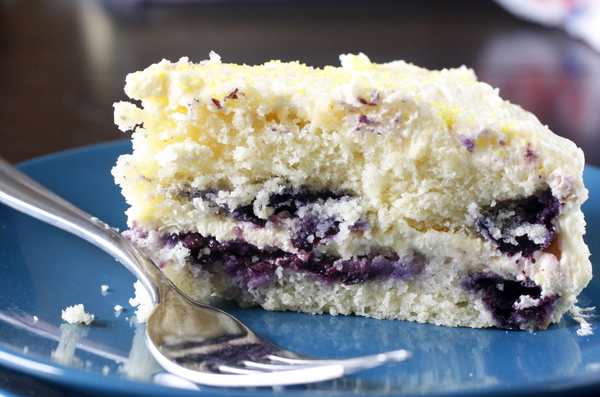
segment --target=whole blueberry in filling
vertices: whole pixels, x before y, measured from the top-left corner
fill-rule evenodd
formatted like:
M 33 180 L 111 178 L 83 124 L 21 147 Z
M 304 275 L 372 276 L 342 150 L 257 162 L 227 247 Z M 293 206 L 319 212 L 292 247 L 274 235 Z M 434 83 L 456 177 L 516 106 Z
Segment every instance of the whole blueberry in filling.
M 355 284 L 377 279 L 407 279 L 418 275 L 425 266 L 425 259 L 423 255 L 416 253 L 402 257 L 395 253 L 373 253 L 345 260 L 331 255 L 317 255 L 311 252 L 301 256 L 273 247 L 259 248 L 241 239 L 219 243 L 214 237 L 205 237 L 198 233 L 169 234 L 163 237 L 168 247 L 180 243 L 190 250 L 189 262 L 206 269 L 223 269 L 240 289 L 245 290 L 269 286 L 275 279 L 277 267 L 289 268 L 306 273 L 327 283 L 336 282 L 347 284 Z
M 521 281 L 508 280 L 494 274 L 482 273 L 477 273 L 463 283 L 464 288 L 468 290 L 481 293 L 483 302 L 496 321 L 498 328 L 509 330 L 519 330 L 521 325 L 525 325 L 525 328 L 537 329 L 546 327 L 557 300 L 556 296 L 541 297 L 541 288 L 531 280 Z M 524 305 L 519 304 L 523 300 L 532 302 Z
M 495 205 L 483 209 L 480 217 L 477 221 L 476 226 L 480 234 L 490 241 L 494 242 L 499 250 L 510 255 L 520 253 L 524 256 L 530 256 L 535 252 L 549 247 L 554 237 L 555 228 L 554 220 L 560 213 L 560 202 L 553 196 L 550 188 L 537 192 L 531 196 L 516 200 L 508 200 L 499 202 Z

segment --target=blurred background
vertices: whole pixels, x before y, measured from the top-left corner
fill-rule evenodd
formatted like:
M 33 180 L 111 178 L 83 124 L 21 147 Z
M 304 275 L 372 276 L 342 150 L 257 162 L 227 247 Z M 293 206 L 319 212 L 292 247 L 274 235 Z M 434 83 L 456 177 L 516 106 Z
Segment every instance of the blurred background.
M 258 64 L 272 59 L 297 60 L 313 66 L 339 65 L 338 54 L 365 52 L 375 63 L 402 59 L 424 67 L 436 69 L 464 65 L 473 68 L 481 80 L 499 88 L 503 97 L 533 112 L 556 133 L 570 138 L 584 148 L 588 163 L 600 165 L 600 85 L 600 53 L 581 31 L 567 28 L 565 12 L 572 17 L 587 11 L 577 0 L 498 0 L 373 0 L 365 1 L 345 0 L 197 1 L 189 0 L 0 0 L 0 155 L 15 162 L 70 148 L 128 137 L 113 126 L 112 103 L 125 99 L 123 88 L 126 75 L 163 59 L 176 60 L 185 55 L 196 62 L 207 58 L 211 49 L 220 54 L 224 62 Z

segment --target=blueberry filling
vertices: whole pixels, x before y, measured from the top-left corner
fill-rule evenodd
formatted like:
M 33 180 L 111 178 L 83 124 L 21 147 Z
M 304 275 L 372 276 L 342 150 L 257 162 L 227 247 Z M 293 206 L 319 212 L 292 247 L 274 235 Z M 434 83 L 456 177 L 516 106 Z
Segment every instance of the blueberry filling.
M 300 208 L 316 202 L 324 202 L 331 199 L 336 200 L 340 200 L 351 196 L 349 192 L 325 190 L 319 191 L 312 191 L 306 188 L 301 188 L 296 191 L 290 188 L 286 188 L 280 193 L 272 194 L 269 198 L 269 206 L 275 209 L 274 213 L 278 214 L 284 211 L 288 212 L 293 216 L 297 213 Z
M 559 201 L 553 196 L 550 188 L 549 188 L 522 199 L 501 201 L 492 206 L 483 209 L 476 223 L 477 229 L 481 235 L 494 243 L 501 252 L 513 255 L 520 253 L 524 256 L 529 257 L 535 252 L 549 247 L 554 237 L 555 228 L 554 221 L 559 214 L 561 209 Z
M 254 214 L 253 203 L 235 208 L 231 209 L 228 205 L 218 202 L 218 196 L 219 190 L 213 189 L 198 190 L 194 189 L 180 193 L 189 199 L 200 198 L 209 204 L 209 206 L 214 209 L 216 213 L 226 217 L 231 217 L 237 220 L 242 221 L 250 222 L 257 225 L 257 226 L 264 227 L 267 221 L 258 217 Z
M 332 191 L 328 190 L 315 192 L 302 188 L 295 192 L 291 189 L 287 188 L 283 192 L 272 195 L 269 199 L 269 207 L 274 208 L 273 217 L 286 217 L 299 218 L 292 231 L 292 244 L 297 248 L 305 251 L 309 251 L 319 244 L 325 239 L 335 236 L 340 230 L 339 228 L 340 222 L 336 217 L 325 217 L 309 209 L 311 204 L 318 203 L 323 203 L 331 200 L 336 201 L 346 200 L 351 197 L 349 193 L 341 191 Z
M 337 281 L 348 285 L 362 283 L 375 279 L 408 279 L 420 273 L 425 265 L 425 259 L 423 255 L 416 253 L 409 257 L 400 258 L 396 253 L 387 255 L 377 254 L 371 254 L 354 258 L 348 260 L 344 260 L 331 256 L 312 257 L 307 261 L 296 262 L 292 267 L 297 270 L 306 271 L 313 274 L 326 281 Z
M 196 233 L 170 234 L 164 238 L 168 246 L 172 246 L 179 243 L 190 250 L 189 260 L 204 269 L 223 268 L 240 289 L 252 289 L 268 286 L 275 280 L 277 267 L 283 267 L 307 273 L 327 283 L 340 282 L 348 285 L 361 283 L 378 279 L 407 279 L 419 274 L 425 265 L 425 257 L 417 253 L 402 258 L 397 253 L 387 254 L 374 253 L 345 260 L 331 255 L 318 255 L 312 252 L 301 256 L 272 247 L 260 248 L 240 239 L 220 243 L 213 237 L 206 237 Z
M 483 301 L 497 323 L 497 328 L 509 330 L 519 330 L 523 324 L 527 328 L 539 329 L 548 326 L 550 316 L 554 308 L 557 298 L 556 296 L 541 297 L 541 288 L 530 280 L 520 282 L 506 279 L 494 274 L 476 273 L 464 283 L 465 289 L 481 293 Z M 525 299 L 533 303 L 523 305 L 518 303 Z
M 314 204 L 322 204 L 332 200 L 338 202 L 350 199 L 351 195 L 347 192 L 326 190 L 314 191 L 304 188 L 296 190 L 287 187 L 282 192 L 271 194 L 268 199 L 268 206 L 272 211 L 272 215 L 267 219 L 259 218 L 254 211 L 254 202 L 233 209 L 218 200 L 219 190 L 214 189 L 196 190 L 191 190 L 181 193 L 190 199 L 201 198 L 221 216 L 230 217 L 239 221 L 249 222 L 260 227 L 265 227 L 267 223 L 284 218 L 293 218 L 298 220 L 291 229 L 291 241 L 296 248 L 306 251 L 310 251 L 325 240 L 334 236 L 340 231 L 339 226 L 341 222 L 334 216 L 326 217 L 312 209 Z M 357 229 L 365 226 L 356 224 L 353 228 Z
M 292 244 L 297 248 L 306 251 L 310 251 L 323 240 L 334 236 L 340 231 L 339 226 L 340 222 L 335 219 L 321 217 L 315 214 L 308 214 L 299 220 L 292 232 Z

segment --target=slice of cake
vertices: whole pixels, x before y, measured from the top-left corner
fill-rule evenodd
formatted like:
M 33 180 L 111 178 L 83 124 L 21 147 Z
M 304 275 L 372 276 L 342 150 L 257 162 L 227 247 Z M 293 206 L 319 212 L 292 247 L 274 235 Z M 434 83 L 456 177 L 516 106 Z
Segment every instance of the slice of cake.
M 341 56 L 342 67 L 312 68 L 299 63 L 270 62 L 259 66 L 225 64 L 214 52 L 208 60 L 195 65 L 184 58 L 175 63 L 164 61 L 127 77 L 126 92 L 134 101 L 115 104 L 115 121 L 122 130 L 133 130 L 133 153 L 121 156 L 113 172 L 129 205 L 127 236 L 158 262 L 166 274 L 185 292 L 199 301 L 217 295 L 238 301 L 242 306 L 259 305 L 269 310 L 291 310 L 312 313 L 348 314 L 432 323 L 441 325 L 533 330 L 546 328 L 572 307 L 592 276 L 589 252 L 582 238 L 585 226 L 580 206 L 588 195 L 582 181 L 583 153 L 571 142 L 554 134 L 531 114 L 501 99 L 495 89 L 479 81 L 467 67 L 432 72 L 401 61 L 375 65 L 364 54 Z

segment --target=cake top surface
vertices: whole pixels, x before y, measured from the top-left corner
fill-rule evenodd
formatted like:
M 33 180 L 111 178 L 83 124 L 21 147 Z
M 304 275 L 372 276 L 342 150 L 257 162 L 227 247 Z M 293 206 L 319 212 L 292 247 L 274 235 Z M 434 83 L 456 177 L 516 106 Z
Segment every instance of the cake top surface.
M 130 98 L 141 101 L 141 107 L 127 101 L 115 104 L 115 123 L 123 130 L 136 130 L 147 135 L 145 139 L 133 139 L 141 157 L 146 155 L 141 145 L 158 153 L 154 160 L 165 164 L 185 146 L 187 152 L 235 162 L 241 163 L 255 151 L 251 146 L 272 139 L 281 143 L 302 140 L 304 148 L 308 147 L 307 134 L 321 141 L 344 141 L 362 145 L 363 156 L 373 150 L 395 162 L 394 167 L 402 167 L 402 162 L 391 158 L 402 154 L 410 159 L 431 154 L 433 146 L 442 148 L 439 167 L 449 169 L 462 165 L 448 163 L 449 159 L 461 160 L 465 150 L 470 154 L 469 164 L 496 162 L 501 172 L 511 172 L 509 165 L 530 165 L 528 172 L 547 176 L 561 167 L 575 168 L 573 174 L 581 174 L 583 166 L 583 154 L 572 142 L 554 134 L 531 113 L 501 98 L 497 90 L 477 79 L 473 71 L 465 67 L 432 71 L 401 61 L 379 64 L 370 61 L 366 55 L 340 55 L 342 67 L 313 68 L 297 62 L 272 61 L 256 66 L 223 63 L 217 54 L 211 53 L 209 60 L 193 64 L 185 57 L 174 63 L 164 60 L 141 71 L 128 75 L 125 90 Z M 260 167 L 252 165 L 255 176 L 261 177 Z M 354 158 L 357 151 L 344 144 Z M 265 139 L 264 131 L 270 131 L 272 135 Z M 534 192 L 530 183 L 526 195 Z M 519 179 L 525 175 L 521 166 Z M 376 142 L 383 147 L 375 149 Z
M 212 101 L 218 109 L 233 105 L 230 100 L 239 95 L 248 95 L 248 90 L 260 92 L 265 110 L 275 101 L 282 102 L 286 97 L 287 104 L 310 113 L 329 111 L 338 111 L 340 106 L 351 107 L 375 106 L 383 102 L 414 101 L 429 103 L 450 127 L 461 118 L 471 122 L 478 118 L 499 119 L 507 118 L 508 113 L 519 111 L 500 98 L 496 90 L 484 83 L 478 82 L 473 70 L 464 67 L 440 70 L 429 70 L 401 61 L 380 64 L 374 63 L 364 54 L 340 56 L 341 67 L 327 66 L 321 69 L 294 62 L 271 61 L 261 65 L 253 66 L 222 63 L 218 55 L 211 53 L 210 59 L 199 63 L 192 63 L 185 57 L 174 63 L 164 60 L 149 67 L 144 71 L 131 74 L 127 79 L 126 92 L 131 98 L 147 100 L 167 92 L 170 97 Z M 149 74 L 154 74 L 155 81 L 147 81 L 140 85 L 140 79 L 146 80 Z M 172 107 L 183 105 L 180 101 L 170 101 L 166 105 Z

